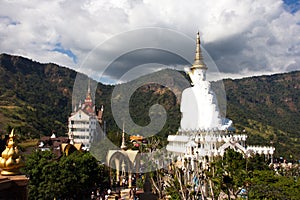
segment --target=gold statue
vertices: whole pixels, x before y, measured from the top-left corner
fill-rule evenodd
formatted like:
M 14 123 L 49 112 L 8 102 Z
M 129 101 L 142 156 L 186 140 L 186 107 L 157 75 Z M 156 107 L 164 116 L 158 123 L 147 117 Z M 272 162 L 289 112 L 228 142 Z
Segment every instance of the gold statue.
M 2 157 L 0 157 L 0 168 L 2 169 L 1 174 L 4 175 L 15 175 L 20 174 L 19 170 L 24 164 L 24 163 L 19 153 L 17 146 L 16 146 L 14 141 L 15 137 L 14 132 L 14 128 L 10 133 L 6 148 L 2 153 Z

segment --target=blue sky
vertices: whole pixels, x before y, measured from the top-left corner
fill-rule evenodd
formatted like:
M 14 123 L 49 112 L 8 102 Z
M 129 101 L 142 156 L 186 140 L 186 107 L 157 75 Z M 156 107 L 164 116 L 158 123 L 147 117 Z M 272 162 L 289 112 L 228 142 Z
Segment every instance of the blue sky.
M 51 50 L 54 51 L 59 52 L 66 55 L 72 59 L 75 64 L 77 64 L 77 58 L 75 54 L 69 49 L 65 49 L 62 45 L 61 43 L 57 43 L 55 46 L 55 48 Z
M 286 8 L 289 12 L 294 13 L 295 13 L 300 10 L 300 1 L 298 0 L 283 0 L 283 1 L 286 6 Z

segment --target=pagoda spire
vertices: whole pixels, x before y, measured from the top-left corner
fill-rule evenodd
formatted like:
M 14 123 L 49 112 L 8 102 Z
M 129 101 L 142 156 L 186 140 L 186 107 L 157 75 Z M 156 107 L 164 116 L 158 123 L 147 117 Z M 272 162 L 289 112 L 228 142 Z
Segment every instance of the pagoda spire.
M 203 69 L 207 70 L 208 69 L 206 65 L 203 61 L 203 58 L 200 43 L 201 45 L 200 39 L 200 35 L 198 30 L 197 34 L 196 43 L 196 50 L 194 62 L 191 68 L 191 70 L 196 69 L 196 68 Z
M 90 78 L 88 81 L 88 89 L 86 97 L 84 103 L 86 108 L 87 107 L 89 108 L 89 112 L 93 112 L 93 108 L 91 107 L 93 107 L 93 103 L 91 93 L 91 87 Z
M 121 149 L 124 150 L 128 149 L 127 148 L 125 141 L 125 135 L 124 126 L 124 122 L 123 124 L 122 137 Z
M 90 80 L 89 78 L 88 85 L 88 96 L 91 96 L 90 84 Z
M 88 89 L 86 99 L 86 101 L 91 101 L 92 100 L 91 97 L 91 83 L 89 78 L 88 83 Z

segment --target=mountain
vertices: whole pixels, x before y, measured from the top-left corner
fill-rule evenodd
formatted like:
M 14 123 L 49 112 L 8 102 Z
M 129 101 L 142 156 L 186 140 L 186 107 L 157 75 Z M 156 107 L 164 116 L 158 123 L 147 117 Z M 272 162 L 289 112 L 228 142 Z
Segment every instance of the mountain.
M 67 119 L 72 110 L 72 91 L 77 72 L 73 70 L 53 64 L 42 64 L 22 57 L 0 54 L 0 131 L 3 132 L 10 127 L 20 127 L 23 137 L 40 137 L 40 135 L 50 135 L 54 130 L 59 136 L 67 133 Z M 246 132 L 248 136 L 248 144 L 270 145 L 271 142 L 276 148 L 276 154 L 286 156 L 292 155 L 299 159 L 300 155 L 299 149 L 300 145 L 300 117 L 299 113 L 300 103 L 299 98 L 300 94 L 300 72 L 289 73 L 254 77 L 235 80 L 228 79 L 224 81 L 227 98 L 227 116 L 234 121 L 237 132 Z M 175 133 L 179 126 L 180 119 L 179 100 L 176 96 L 180 90 L 171 90 L 167 87 L 153 83 L 140 86 L 132 95 L 129 102 L 129 113 L 135 123 L 141 126 L 147 125 L 150 121 L 148 114 L 150 107 L 156 103 L 163 105 L 167 112 L 167 120 L 159 134 L 163 139 L 169 134 Z M 104 105 L 104 117 L 107 123 L 107 129 L 112 139 L 116 132 L 120 131 L 115 122 L 111 110 L 111 102 L 114 86 L 98 83 L 95 98 L 96 106 Z M 162 79 L 167 81 L 167 85 L 178 81 L 167 73 Z M 123 85 L 125 89 L 135 81 Z M 183 82 L 180 87 L 186 87 Z M 139 130 L 130 130 L 138 133 Z M 213 87 L 218 83 L 212 83 Z
M 18 127 L 22 127 L 22 131 L 33 137 L 37 137 L 41 134 L 50 135 L 53 129 L 59 132 L 65 132 L 66 118 L 70 112 L 71 108 L 70 96 L 72 91 L 72 82 L 71 80 L 75 78 L 76 72 L 63 67 L 60 67 L 54 64 L 41 64 L 28 59 L 16 56 L 12 56 L 5 54 L 0 54 L 0 101 L 0 127 L 3 131 L 9 127 L 6 126 Z
M 249 142 L 252 144 L 267 144 L 274 143 L 275 147 L 281 151 L 279 153 L 286 156 L 292 154 L 292 155 L 299 154 L 300 140 L 300 71 L 281 74 L 275 74 L 275 75 L 246 78 L 238 80 L 224 80 L 228 102 L 228 117 L 234 119 L 235 125 L 241 130 L 245 130 L 250 133 Z

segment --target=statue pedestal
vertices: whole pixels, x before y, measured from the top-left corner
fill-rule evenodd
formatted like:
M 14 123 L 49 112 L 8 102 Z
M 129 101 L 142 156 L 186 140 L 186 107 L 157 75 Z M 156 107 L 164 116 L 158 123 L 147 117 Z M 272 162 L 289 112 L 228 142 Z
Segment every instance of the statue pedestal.
M 10 199 L 27 200 L 28 198 L 28 187 L 29 179 L 24 175 L 4 176 L 0 175 L 0 199 Z

